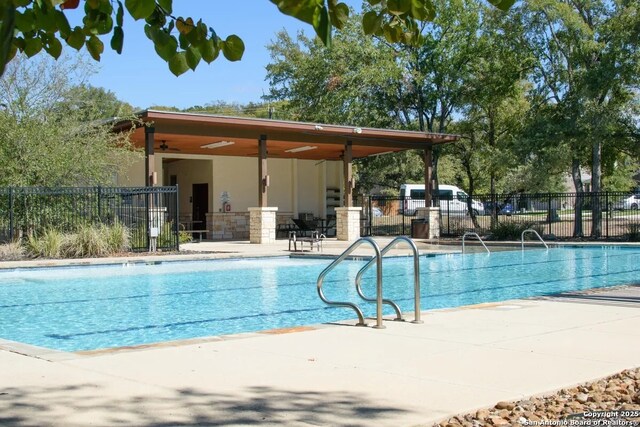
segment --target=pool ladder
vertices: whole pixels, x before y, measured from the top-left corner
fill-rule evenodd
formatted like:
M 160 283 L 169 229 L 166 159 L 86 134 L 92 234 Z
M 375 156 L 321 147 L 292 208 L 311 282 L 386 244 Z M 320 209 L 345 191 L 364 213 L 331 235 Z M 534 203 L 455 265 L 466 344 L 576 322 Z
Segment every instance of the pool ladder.
M 462 239 L 462 253 L 465 253 L 465 241 L 466 237 L 476 237 L 480 242 L 489 255 L 491 253 L 490 251 L 481 238 L 478 233 L 472 232 L 465 232 Z
M 535 234 L 545 247 L 547 249 L 549 249 L 549 247 L 536 230 L 532 229 L 527 229 L 522 232 L 521 237 L 521 249 L 524 250 L 524 238 L 525 234 L 530 233 L 531 233 Z
M 325 276 L 359 247 L 364 244 L 369 244 L 374 250 L 375 256 L 362 267 L 357 274 L 355 283 L 357 292 L 360 297 L 366 301 L 372 302 L 376 302 L 376 324 L 373 328 L 384 328 L 382 316 L 382 305 L 387 304 L 391 306 L 397 314 L 394 320 L 403 321 L 402 314 L 397 304 L 390 300 L 383 298 L 382 265 L 382 259 L 384 255 L 399 243 L 404 242 L 409 246 L 413 253 L 414 263 L 414 319 L 411 323 L 423 323 L 420 319 L 420 289 L 419 266 L 419 252 L 414 242 L 406 236 L 399 236 L 394 239 L 381 250 L 379 246 L 372 238 L 366 237 L 360 238 L 350 246 L 336 259 L 320 273 L 317 282 L 317 289 L 320 299 L 327 304 L 331 306 L 352 308 L 356 313 L 358 317 L 358 321 L 357 326 L 366 326 L 363 313 L 359 306 L 350 302 L 345 302 L 331 301 L 326 298 L 323 292 L 322 288 Z M 376 298 L 370 298 L 364 295 L 361 288 L 361 282 L 363 274 L 375 263 L 376 265 Z

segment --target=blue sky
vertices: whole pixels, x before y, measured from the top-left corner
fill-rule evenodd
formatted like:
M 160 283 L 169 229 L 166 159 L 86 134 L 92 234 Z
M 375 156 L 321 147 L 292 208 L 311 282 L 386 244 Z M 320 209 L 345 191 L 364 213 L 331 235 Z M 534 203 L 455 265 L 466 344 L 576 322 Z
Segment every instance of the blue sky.
M 260 100 L 261 95 L 268 92 L 265 67 L 270 61 L 269 53 L 265 46 L 275 39 L 275 34 L 284 28 L 292 34 L 302 28 L 310 35 L 313 31 L 311 27 L 291 17 L 284 15 L 268 0 L 174 0 L 174 16 L 201 18 L 223 38 L 231 34 L 236 34 L 242 38 L 246 47 L 243 59 L 238 62 L 228 62 L 222 55 L 210 65 L 202 62 L 195 72 L 190 71 L 176 78 L 169 70 L 165 62 L 156 55 L 152 42 L 143 34 L 143 23 L 129 19 L 124 22 L 125 37 L 123 54 L 118 55 L 108 47 L 109 40 L 105 39 L 105 52 L 100 63 L 98 73 L 89 80 L 92 85 L 102 87 L 115 93 L 118 98 L 140 108 L 146 108 L 153 105 L 173 106 L 182 108 L 214 102 L 218 100 L 243 103 Z M 361 0 L 347 0 L 346 4 L 359 9 Z

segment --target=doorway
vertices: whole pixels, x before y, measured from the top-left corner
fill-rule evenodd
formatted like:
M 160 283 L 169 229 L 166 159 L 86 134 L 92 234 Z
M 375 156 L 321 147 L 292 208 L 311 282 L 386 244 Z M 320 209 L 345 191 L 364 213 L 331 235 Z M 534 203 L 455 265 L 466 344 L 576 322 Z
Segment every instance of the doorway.
M 193 230 L 202 230 L 206 229 L 206 214 L 208 210 L 208 183 L 203 183 L 201 184 L 192 184 L 192 212 Z

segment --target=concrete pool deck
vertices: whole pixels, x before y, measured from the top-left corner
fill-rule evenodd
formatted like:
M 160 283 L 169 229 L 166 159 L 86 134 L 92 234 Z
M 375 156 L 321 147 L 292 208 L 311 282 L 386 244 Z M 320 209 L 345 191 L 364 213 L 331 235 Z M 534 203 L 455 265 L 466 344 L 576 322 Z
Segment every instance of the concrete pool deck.
M 126 350 L 96 352 L 89 354 L 55 353 L 0 341 L 0 425 L 39 426 L 131 425 L 140 426 L 211 425 L 419 426 L 432 424 L 450 416 L 526 396 L 542 394 L 640 366 L 640 285 L 603 290 L 423 312 L 423 325 L 386 321 L 386 329 L 354 327 L 351 320 L 339 325 L 324 325 L 215 338 Z M 204 251 L 215 243 L 198 243 Z M 245 256 L 259 256 L 255 251 Z

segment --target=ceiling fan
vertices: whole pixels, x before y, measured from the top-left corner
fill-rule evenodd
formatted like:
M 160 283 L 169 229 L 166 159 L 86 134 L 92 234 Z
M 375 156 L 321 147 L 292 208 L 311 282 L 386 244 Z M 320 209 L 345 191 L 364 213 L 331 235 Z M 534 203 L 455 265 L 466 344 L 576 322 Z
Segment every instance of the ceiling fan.
M 176 148 L 170 147 L 167 145 L 166 140 L 162 140 L 160 145 L 159 147 L 163 152 L 168 150 L 175 151 L 180 151 L 180 149 Z

